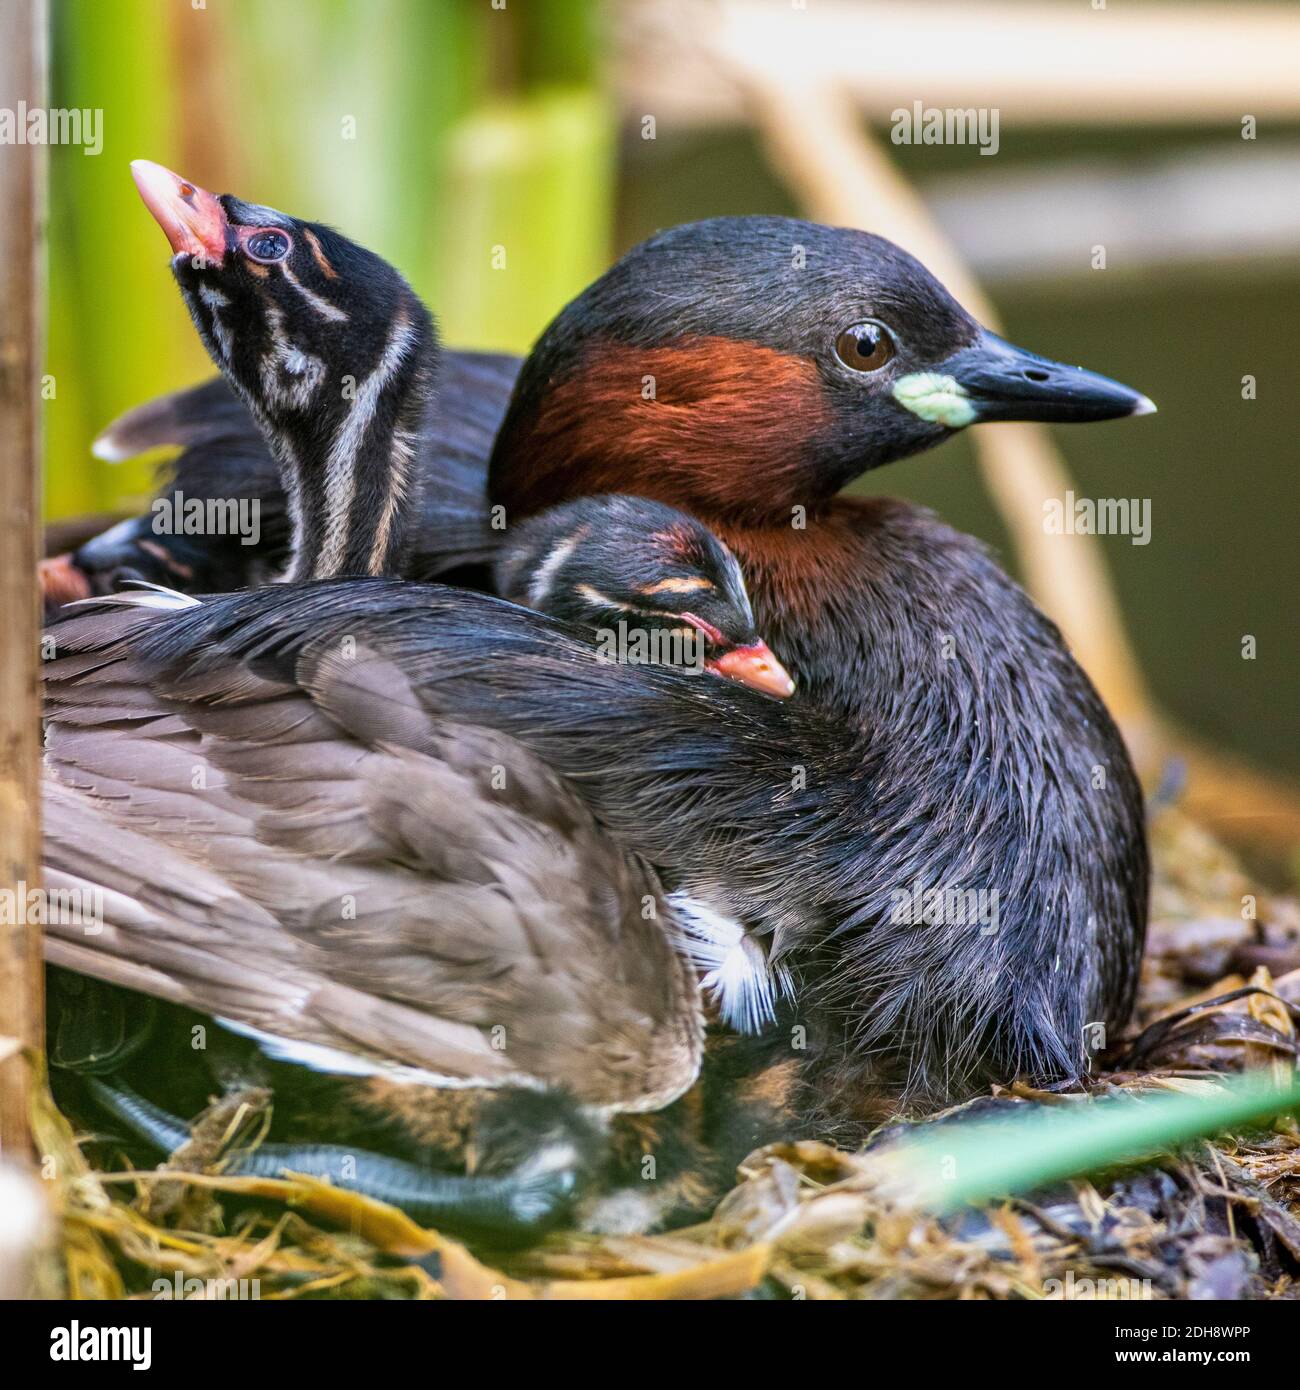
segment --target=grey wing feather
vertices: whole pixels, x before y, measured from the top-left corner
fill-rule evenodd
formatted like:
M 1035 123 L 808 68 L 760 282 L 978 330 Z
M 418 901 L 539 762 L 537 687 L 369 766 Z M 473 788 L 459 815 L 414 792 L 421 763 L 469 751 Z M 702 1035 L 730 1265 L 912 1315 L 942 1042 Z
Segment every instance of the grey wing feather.
M 104 931 L 50 925 L 50 960 L 220 1016 L 250 1031 L 302 1045 L 306 1059 L 334 1051 L 380 1069 L 441 1084 L 563 1085 L 588 1104 L 609 1109 L 656 1109 L 687 1088 L 699 1067 L 703 1013 L 693 972 L 671 946 L 672 913 L 650 869 L 611 844 L 573 793 L 537 758 L 503 735 L 434 718 L 422 709 L 397 668 L 362 648 L 347 660 L 328 650 L 303 654 L 297 683 L 269 680 L 233 662 L 169 679 L 134 664 L 129 638 L 142 622 L 167 621 L 167 613 L 119 610 L 82 615 L 59 628 L 61 655 L 47 665 L 47 871 L 51 881 L 103 891 Z M 365 696 L 377 681 L 389 698 L 375 706 Z

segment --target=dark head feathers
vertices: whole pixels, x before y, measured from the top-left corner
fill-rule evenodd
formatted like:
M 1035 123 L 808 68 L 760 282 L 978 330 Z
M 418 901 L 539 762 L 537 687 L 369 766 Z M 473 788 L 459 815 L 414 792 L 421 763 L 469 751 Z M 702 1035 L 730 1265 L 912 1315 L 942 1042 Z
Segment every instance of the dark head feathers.
M 1119 383 L 1014 347 L 982 329 L 925 267 L 893 243 L 865 232 L 776 217 L 733 217 L 690 224 L 659 234 L 631 251 L 556 317 L 529 358 L 494 450 L 490 470 L 491 497 L 518 515 L 583 492 L 628 491 L 742 523 L 788 524 L 793 506 L 816 509 L 860 473 L 922 450 L 978 420 L 1099 420 L 1151 412 L 1151 401 Z
M 636 476 L 635 491 L 730 514 L 768 506 L 780 511 L 830 495 L 863 470 L 916 451 L 942 438 L 945 429 L 900 407 L 890 393 L 898 378 L 939 364 L 977 337 L 979 327 L 931 273 L 900 248 L 873 234 L 778 217 L 731 217 L 689 224 L 659 234 L 633 249 L 560 313 L 543 335 L 526 365 L 494 451 L 490 475 L 493 498 L 515 509 L 531 509 L 559 499 L 563 485 L 615 451 L 626 474 L 633 451 L 644 451 L 646 482 Z M 877 375 L 847 370 L 835 346 L 844 331 L 866 319 L 884 322 L 894 338 L 895 358 Z M 723 468 L 728 453 L 747 456 L 750 486 L 731 478 L 728 497 L 693 496 L 685 474 Z M 767 478 L 790 469 L 789 486 L 764 487 Z M 512 468 L 511 459 L 528 449 L 530 469 Z M 567 399 L 565 382 L 586 383 Z
M 680 627 L 686 615 L 718 631 L 726 647 L 755 643 L 759 638 L 743 577 L 735 557 L 705 525 L 677 509 L 649 500 L 619 494 L 578 499 L 549 509 L 509 529 L 494 570 L 497 593 L 514 601 L 564 619 L 593 626 L 627 623 L 648 627 Z
M 627 253 L 556 317 L 537 346 L 542 359 L 563 360 L 593 335 L 647 348 L 692 335 L 720 337 L 814 357 L 825 354 L 828 324 L 840 327 L 865 317 L 886 316 L 895 321 L 914 354 L 937 359 L 972 341 L 979 327 L 936 278 L 915 258 L 888 240 L 860 230 L 830 227 L 783 216 L 716 217 L 659 232 Z

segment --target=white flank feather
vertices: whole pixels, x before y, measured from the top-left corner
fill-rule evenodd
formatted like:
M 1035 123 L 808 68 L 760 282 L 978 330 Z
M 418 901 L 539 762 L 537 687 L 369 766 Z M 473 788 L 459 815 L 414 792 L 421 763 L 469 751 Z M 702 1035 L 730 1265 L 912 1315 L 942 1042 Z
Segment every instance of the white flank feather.
M 201 605 L 199 600 L 192 596 L 145 580 L 130 580 L 125 582 L 144 592 L 118 593 L 75 600 L 64 607 L 104 604 L 147 607 L 168 610 L 177 610 Z
M 345 1076 L 378 1076 L 395 1082 L 445 1089 L 495 1088 L 506 1084 L 529 1089 L 543 1089 L 541 1083 L 532 1077 L 517 1075 L 506 1078 L 466 1078 L 450 1076 L 407 1064 L 363 1057 L 328 1045 L 281 1037 L 230 1018 L 218 1017 L 217 1022 L 230 1031 L 250 1039 L 271 1059 L 302 1066 L 314 1071 Z
M 701 973 L 700 986 L 713 997 L 726 1024 L 743 1033 L 758 1033 L 774 1021 L 777 1000 L 789 993 L 789 975 L 780 965 L 774 965 L 757 939 L 737 920 L 684 893 L 674 893 L 668 897 L 682 929 L 674 942 Z

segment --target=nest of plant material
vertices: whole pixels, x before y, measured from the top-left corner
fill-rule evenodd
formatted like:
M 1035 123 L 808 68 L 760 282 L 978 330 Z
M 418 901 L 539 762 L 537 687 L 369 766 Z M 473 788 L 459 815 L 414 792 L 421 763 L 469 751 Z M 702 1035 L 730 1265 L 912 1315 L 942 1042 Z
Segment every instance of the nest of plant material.
M 736 1186 L 705 1223 L 666 1235 L 622 1238 L 563 1232 L 507 1256 L 472 1250 L 379 1203 L 302 1175 L 277 1179 L 223 1176 L 210 1155 L 247 1142 L 269 1097 L 255 1092 L 224 1099 L 196 1123 L 195 1141 L 153 1172 L 96 1172 L 67 1119 L 40 1089 L 36 1125 L 61 1236 L 40 1270 L 43 1289 L 78 1297 L 443 1298 L 1181 1298 L 1300 1297 L 1300 1128 L 1294 1118 L 1148 1157 L 1139 1164 L 939 1215 L 900 1197 L 888 1156 L 907 1137 L 977 1115 L 1021 1115 L 1027 1108 L 1087 1106 L 1099 1095 L 1220 1092 L 1226 1074 L 1263 1070 L 1281 1082 L 1295 1074 L 1300 1003 L 1300 911 L 1291 899 L 1260 899 L 1236 860 L 1175 810 L 1164 810 L 1152 828 L 1157 876 L 1136 1035 L 1113 1048 L 1087 1087 L 1069 1093 L 1012 1086 L 920 1123 L 887 1125 L 856 1155 L 810 1141 L 768 1146 L 743 1163 Z

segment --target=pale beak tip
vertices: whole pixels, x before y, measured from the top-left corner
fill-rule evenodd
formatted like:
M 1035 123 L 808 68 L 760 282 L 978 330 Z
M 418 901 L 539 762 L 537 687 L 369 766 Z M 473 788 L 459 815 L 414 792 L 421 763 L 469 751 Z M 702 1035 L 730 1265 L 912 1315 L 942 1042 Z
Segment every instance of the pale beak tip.
M 163 166 L 153 161 L 142 159 L 135 159 L 130 162 L 130 171 L 137 188 L 142 192 L 151 187 L 159 187 L 163 181 L 180 182 L 179 178 Z
M 1141 396 L 1135 404 L 1130 412 L 1131 416 L 1143 416 L 1158 413 L 1158 409 L 1155 403 L 1147 396 Z
M 201 257 L 214 264 L 220 264 L 226 253 L 228 222 L 224 209 L 216 196 L 156 162 L 138 159 L 130 163 L 131 174 L 142 200 L 167 237 L 174 255 Z

